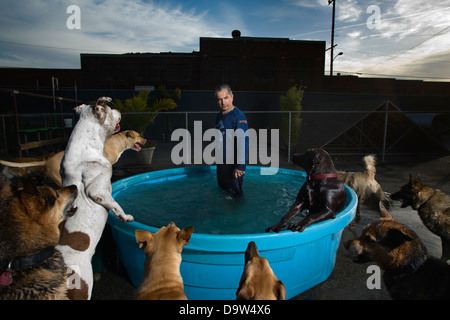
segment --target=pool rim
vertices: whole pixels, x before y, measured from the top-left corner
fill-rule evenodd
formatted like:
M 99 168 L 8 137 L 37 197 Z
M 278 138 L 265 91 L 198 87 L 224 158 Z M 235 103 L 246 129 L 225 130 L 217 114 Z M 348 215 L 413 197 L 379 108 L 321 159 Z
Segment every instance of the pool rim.
M 336 214 L 335 218 L 314 224 L 308 227 L 301 233 L 288 230 L 284 230 L 278 233 L 265 233 L 227 234 L 216 234 L 196 233 L 194 224 L 194 232 L 186 249 L 216 252 L 242 252 L 247 248 L 248 242 L 255 241 L 259 246 L 265 250 L 276 250 L 280 248 L 280 241 L 289 247 L 293 247 L 302 244 L 314 241 L 322 237 L 324 233 L 329 234 L 334 234 L 343 230 L 353 219 L 356 213 L 357 197 L 354 191 L 346 185 L 345 187 L 347 195 L 350 199 L 344 210 Z M 217 166 L 192 166 L 167 169 L 146 172 L 121 179 L 112 183 L 112 194 L 114 198 L 118 193 L 132 185 L 150 178 L 154 179 L 161 178 L 166 178 L 171 176 L 203 171 L 215 171 Z M 120 229 L 134 238 L 134 231 L 135 229 L 145 230 L 155 233 L 161 228 L 159 227 L 150 226 L 137 221 L 128 222 L 124 224 L 110 211 L 108 214 L 108 224 L 116 229 Z M 298 170 L 279 168 L 277 173 L 298 176 L 306 179 L 306 172 Z M 273 168 L 256 166 L 247 166 L 247 171 L 256 171 L 273 170 Z M 177 226 L 181 229 L 188 226 Z M 130 229 L 133 229 L 133 234 L 131 234 Z M 301 185 L 297 186 L 300 190 Z

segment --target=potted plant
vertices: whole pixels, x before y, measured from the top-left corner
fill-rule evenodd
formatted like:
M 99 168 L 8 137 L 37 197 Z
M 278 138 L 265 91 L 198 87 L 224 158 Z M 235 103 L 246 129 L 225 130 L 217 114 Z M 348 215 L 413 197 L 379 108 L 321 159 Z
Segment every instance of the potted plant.
M 119 110 L 122 114 L 122 126 L 135 131 L 139 132 L 141 136 L 145 137 L 145 132 L 148 126 L 153 123 L 159 112 L 164 111 L 168 111 L 176 108 L 178 103 L 174 102 L 179 100 L 181 93 L 181 91 L 177 88 L 172 95 L 174 97 L 169 97 L 165 88 L 161 87 L 157 90 L 158 96 L 156 99 L 152 99 L 149 95 L 149 91 L 140 91 L 137 96 L 127 99 L 123 102 L 117 98 L 111 103 L 111 107 Z M 137 153 L 137 157 L 139 164 L 151 164 L 153 153 L 156 147 L 156 142 L 153 140 L 148 140 L 147 145 L 143 147 L 141 151 Z
M 148 165 L 152 163 L 153 154 L 157 144 L 155 140 L 152 140 L 148 139 L 145 145 L 142 146 L 141 151 L 137 153 L 137 157 L 136 157 L 139 164 Z

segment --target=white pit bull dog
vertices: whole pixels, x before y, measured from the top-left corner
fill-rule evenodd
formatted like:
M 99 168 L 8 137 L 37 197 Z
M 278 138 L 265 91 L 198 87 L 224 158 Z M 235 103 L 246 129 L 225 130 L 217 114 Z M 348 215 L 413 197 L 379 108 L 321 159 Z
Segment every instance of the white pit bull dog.
M 75 204 L 78 208 L 77 214 L 66 220 L 65 224 L 61 225 L 61 237 L 58 248 L 63 255 L 66 265 L 73 270 L 68 282 L 70 299 L 90 299 L 93 285 L 93 273 L 91 263 L 91 259 L 106 223 L 108 211 L 110 210 L 124 222 L 133 220 L 132 215 L 127 215 L 116 201 L 111 196 L 111 187 L 112 165 L 103 155 L 105 141 L 115 132 L 120 129 L 119 123 L 121 118 L 120 111 L 111 109 L 107 104 L 112 98 L 103 97 L 98 99 L 97 105 L 81 105 L 74 109 L 81 116 L 70 137 L 61 166 L 61 174 L 63 186 L 76 185 L 79 191 Z

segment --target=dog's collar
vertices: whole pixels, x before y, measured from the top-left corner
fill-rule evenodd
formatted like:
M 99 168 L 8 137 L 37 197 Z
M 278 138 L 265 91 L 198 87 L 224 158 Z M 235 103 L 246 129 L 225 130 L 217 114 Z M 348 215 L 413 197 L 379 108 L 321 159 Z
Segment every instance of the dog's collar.
M 402 278 L 411 274 L 415 272 L 421 267 L 422 267 L 425 262 L 427 259 L 427 257 L 423 257 L 417 261 L 413 262 L 408 265 L 392 270 L 389 272 L 393 277 L 398 278 Z
M 24 268 L 36 266 L 40 264 L 53 255 L 55 251 L 55 247 L 47 247 L 38 253 L 28 256 L 15 258 L 9 261 L 3 259 L 0 263 L 0 270 L 7 270 L 5 269 L 12 270 L 22 269 Z
M 307 178 L 308 181 L 315 180 L 330 178 L 338 178 L 338 177 L 337 173 L 327 173 L 323 174 L 320 174 L 308 175 Z

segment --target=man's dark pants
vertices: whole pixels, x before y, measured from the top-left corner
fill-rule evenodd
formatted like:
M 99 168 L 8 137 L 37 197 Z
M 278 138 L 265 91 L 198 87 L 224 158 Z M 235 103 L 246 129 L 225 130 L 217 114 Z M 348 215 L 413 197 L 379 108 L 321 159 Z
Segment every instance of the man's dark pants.
M 227 191 L 234 197 L 238 197 L 243 195 L 242 186 L 243 180 L 243 176 L 235 179 L 234 174 L 235 165 L 231 164 L 218 164 L 217 167 L 217 177 L 219 186 L 223 189 Z

